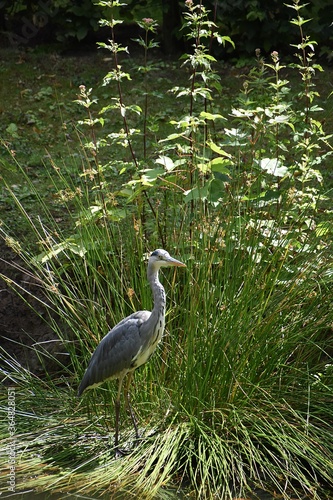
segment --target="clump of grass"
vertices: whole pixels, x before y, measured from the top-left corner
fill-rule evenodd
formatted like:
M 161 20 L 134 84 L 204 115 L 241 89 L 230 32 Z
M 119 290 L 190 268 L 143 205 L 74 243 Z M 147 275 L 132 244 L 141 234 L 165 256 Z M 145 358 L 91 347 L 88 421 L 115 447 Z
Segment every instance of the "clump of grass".
M 322 498 L 333 483 L 333 441 L 331 435 L 332 366 L 331 311 L 332 262 L 329 229 L 319 218 L 318 207 L 324 197 L 314 152 L 329 140 L 312 116 L 308 96 L 310 70 L 305 72 L 305 114 L 292 108 L 287 82 L 280 79 L 281 65 L 276 52 L 267 64 L 257 52 L 257 68 L 252 71 L 232 113 L 232 123 L 217 131 L 224 118 L 213 98 L 221 89 L 205 39 L 219 34 L 201 4 L 187 3 L 186 26 L 194 42 L 193 52 L 183 58 L 191 74 L 190 89 L 178 88 L 173 91 L 188 104 L 188 114 L 171 121 L 176 131 L 160 141 L 160 149 L 149 153 L 148 128 L 148 106 L 144 115 L 142 154 L 149 167 L 137 157 L 139 133 L 129 124 L 128 111 L 140 112 L 137 106 L 124 106 L 119 65 L 108 75 L 116 78 L 118 93 L 111 108 L 120 110 L 125 128 L 104 141 L 123 146 L 131 159 L 113 169 L 99 162 L 100 141 L 95 133 L 89 90 L 81 86 L 79 102 L 89 111 L 86 124 L 90 130 L 85 167 L 74 176 L 51 161 L 50 178 L 66 224 L 56 222 L 49 200 L 42 197 L 23 168 L 18 170 L 37 199 L 38 217 L 32 215 L 9 183 L 4 180 L 7 191 L 31 229 L 31 244 L 27 246 L 3 223 L 0 233 L 19 255 L 45 296 L 41 300 L 50 314 L 49 321 L 69 356 L 68 366 L 62 368 L 65 376 L 40 380 L 2 352 L 4 377 L 17 387 L 17 437 L 20 460 L 17 475 L 18 485 L 43 490 L 87 494 L 124 492 L 128 495 L 154 497 L 168 485 L 183 485 L 199 498 L 242 496 L 258 488 L 286 496 Z M 188 273 L 162 276 L 168 293 L 167 332 L 158 354 L 136 373 L 132 398 L 140 416 L 143 439 L 134 447 L 132 434 L 126 431 L 127 416 L 122 414 L 122 445 L 130 451 L 125 460 L 114 460 L 109 434 L 112 429 L 115 388 L 112 383 L 93 392 L 79 402 L 75 398 L 76 388 L 94 348 L 109 328 L 134 310 L 151 308 L 151 297 L 145 277 L 146 267 L 143 254 L 162 244 L 188 264 Z M 11 282 L 12 287 L 29 303 L 24 286 Z M 303 57 L 312 43 L 303 40 L 301 48 Z M 114 187 L 119 171 L 124 177 L 123 185 Z M 114 41 L 109 45 L 113 51 L 121 50 Z M 302 58 L 302 64 L 309 66 L 312 58 Z M 297 24 L 302 26 L 297 2 Z M 6 394 L 2 395 L 2 406 L 6 409 Z M 295 156 L 288 154 L 294 143 Z

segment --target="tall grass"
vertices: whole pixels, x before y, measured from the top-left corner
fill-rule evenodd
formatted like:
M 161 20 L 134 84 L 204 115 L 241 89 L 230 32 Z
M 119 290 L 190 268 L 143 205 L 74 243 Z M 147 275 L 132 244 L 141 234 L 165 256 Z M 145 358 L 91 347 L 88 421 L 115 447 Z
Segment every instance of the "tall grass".
M 217 133 L 216 126 L 222 118 L 215 108 L 208 111 L 209 89 L 202 89 L 196 81 L 200 75 L 208 82 L 218 82 L 205 47 L 196 37 L 190 92 L 174 90 L 189 99 L 189 116 L 174 121 L 176 132 L 160 143 L 159 159 L 140 172 L 138 160 L 134 170 L 124 162 L 125 184 L 118 186 L 119 178 L 108 165 L 98 163 L 98 139 L 89 142 L 84 165 L 80 170 L 51 162 L 46 168 L 55 195 L 53 203 L 39 192 L 23 168 L 17 165 L 18 172 L 36 198 L 36 206 L 30 212 L 4 175 L 3 184 L 28 228 L 29 242 L 23 242 L 4 221 L 0 229 L 4 240 L 22 258 L 22 265 L 34 279 L 37 293 L 2 276 L 29 303 L 29 294 L 39 299 L 49 313 L 47 320 L 61 341 L 61 349 L 68 354 L 68 364 L 61 363 L 61 375 L 38 378 L 2 351 L 2 372 L 6 381 L 16 386 L 17 410 L 17 487 L 84 494 L 124 492 L 128 495 L 151 497 L 162 494 L 166 485 L 180 485 L 197 497 L 234 498 L 259 488 L 288 497 L 324 498 L 333 481 L 333 442 L 331 434 L 332 369 L 331 246 L 327 227 L 318 217 L 317 207 L 324 195 L 314 182 L 313 141 L 319 141 L 307 112 L 305 131 L 298 111 L 292 114 L 290 101 L 282 103 L 280 80 L 263 76 L 268 68 L 279 75 L 278 60 L 267 66 L 258 55 L 258 67 L 251 74 L 229 126 Z M 146 265 L 144 255 L 163 243 L 171 253 L 187 263 L 187 272 L 164 271 L 162 279 L 168 295 L 167 329 L 163 342 L 152 360 L 136 372 L 131 398 L 139 416 L 143 439 L 135 447 L 126 413 L 122 413 L 122 445 L 130 452 L 124 460 L 115 460 L 112 453 L 113 403 L 115 384 L 107 384 L 78 401 L 75 396 L 77 385 L 98 342 L 115 323 L 135 310 L 151 308 L 151 294 L 145 277 Z M 206 11 L 191 5 L 186 26 L 198 33 L 198 23 L 206 23 Z M 292 145 L 288 130 L 303 135 L 303 145 L 295 145 L 295 159 L 285 151 Z M 250 100 L 249 88 L 256 89 L 259 79 L 265 90 L 265 108 L 260 101 L 262 90 Z M 48 354 L 41 345 L 35 347 L 48 370 Z M 2 395 L 2 411 L 6 411 L 6 393 Z M 9 441 L 3 422 L 4 446 Z M 202 60 L 208 76 L 198 70 Z M 128 135 L 122 138 L 125 146 L 133 139 Z M 90 99 L 85 90 L 81 89 L 81 99 Z M 93 123 L 89 102 L 89 128 Z M 142 143 L 147 156 L 147 136 Z

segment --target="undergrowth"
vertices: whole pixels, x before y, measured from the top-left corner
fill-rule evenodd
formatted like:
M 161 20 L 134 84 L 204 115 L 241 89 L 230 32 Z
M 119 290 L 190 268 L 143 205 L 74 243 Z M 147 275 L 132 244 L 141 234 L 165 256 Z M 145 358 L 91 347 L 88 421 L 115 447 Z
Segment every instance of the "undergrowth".
M 295 102 L 280 55 L 274 51 L 268 63 L 257 50 L 254 68 L 249 73 L 228 117 L 218 103 L 223 88 L 210 49 L 215 44 L 233 44 L 229 38 L 221 35 L 202 4 L 187 0 L 183 26 L 188 40 L 188 53 L 182 57 L 182 68 L 189 73 L 189 86 L 170 89 L 176 100 L 170 135 L 158 138 L 146 89 L 142 106 L 127 103 L 121 82 L 130 78 L 118 56 L 127 49 L 117 43 L 113 30 L 119 21 L 112 16 L 102 23 L 110 28 L 110 40 L 100 48 L 110 51 L 114 65 L 103 81 L 112 96 L 109 105 L 99 110 L 90 89 L 81 84 L 77 102 L 88 114 L 78 125 L 81 133 L 86 127 L 85 162 L 75 176 L 52 160 L 46 166 L 66 223 L 57 222 L 48 199 L 38 191 L 24 169 L 15 165 L 36 198 L 35 213 L 28 212 L 13 186 L 2 178 L 6 191 L 31 228 L 30 244 L 26 244 L 3 222 L 0 231 L 7 244 L 21 257 L 22 265 L 32 280 L 29 289 L 2 276 L 28 304 L 31 296 L 43 303 L 49 322 L 59 339 L 59 350 L 68 355 L 57 378 L 47 373 L 48 353 L 43 344 L 34 347 L 46 369 L 45 379 L 38 378 L 6 353 L 1 352 L 3 380 L 16 390 L 16 488 L 89 494 L 166 495 L 165 486 L 181 486 L 198 498 L 232 498 L 261 489 L 288 497 L 324 498 L 333 482 L 333 450 L 331 410 L 332 388 L 331 226 L 327 222 L 329 193 L 325 193 L 320 168 L 332 152 L 330 138 L 321 126 L 313 75 L 322 68 L 314 62 L 314 42 L 303 34 L 302 5 L 295 1 L 292 7 L 300 34 L 295 66 L 302 82 Z M 108 433 L 112 434 L 114 385 L 109 383 L 77 401 L 75 392 L 93 350 L 108 329 L 134 310 L 151 308 L 151 297 L 145 277 L 145 254 L 162 245 L 188 265 L 188 273 L 164 273 L 162 278 L 168 294 L 167 331 L 157 355 L 137 372 L 131 398 L 141 419 L 142 440 L 134 446 L 126 415 L 122 414 L 122 446 L 129 451 L 125 459 L 115 460 Z M 149 62 L 149 50 L 155 47 L 155 20 L 140 20 L 143 36 L 137 40 L 144 51 L 144 79 L 155 70 Z M 104 116 L 120 112 L 121 128 L 103 136 Z M 2 430 L 4 447 L 12 443 L 4 421 Z M 107 164 L 99 161 L 102 147 L 110 153 Z M 6 412 L 7 394 L 2 392 L 2 411 Z M 99 2 L 104 6 L 118 7 L 118 2 Z

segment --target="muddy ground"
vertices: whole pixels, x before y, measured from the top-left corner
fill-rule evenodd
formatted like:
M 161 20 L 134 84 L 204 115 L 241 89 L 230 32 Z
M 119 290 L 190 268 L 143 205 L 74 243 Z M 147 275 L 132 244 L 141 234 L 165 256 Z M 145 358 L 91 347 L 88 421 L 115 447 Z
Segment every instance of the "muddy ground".
M 47 322 L 49 315 L 47 307 L 42 305 L 38 300 L 31 297 L 29 292 L 44 301 L 45 299 L 33 279 L 24 268 L 24 264 L 16 253 L 7 247 L 4 241 L 0 240 L 0 348 L 0 362 L 5 371 L 9 362 L 13 367 L 16 363 L 38 375 L 42 375 L 46 369 L 50 373 L 57 371 L 59 367 L 56 358 L 63 361 L 64 356 L 61 352 L 61 343 Z M 12 280 L 27 291 L 23 298 L 18 295 L 10 284 L 10 280 Z M 8 280 L 2 279 L 2 275 L 7 276 Z

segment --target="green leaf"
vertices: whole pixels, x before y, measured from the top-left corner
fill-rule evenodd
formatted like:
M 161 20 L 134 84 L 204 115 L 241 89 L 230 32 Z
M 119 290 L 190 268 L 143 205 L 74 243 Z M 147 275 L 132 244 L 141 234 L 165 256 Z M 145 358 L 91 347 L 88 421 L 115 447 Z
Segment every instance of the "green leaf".
M 43 252 L 36 257 L 36 261 L 41 263 L 45 263 L 49 261 L 53 258 L 57 256 L 58 254 L 67 250 L 82 257 L 84 256 L 88 249 L 80 242 L 80 243 L 75 242 L 76 238 L 69 238 L 64 241 L 58 244 L 53 245 L 48 251 Z
M 199 116 L 200 116 L 200 118 L 211 120 L 215 121 L 217 119 L 221 119 L 226 120 L 226 118 L 219 114 L 213 114 L 208 112 L 202 111 Z
M 179 138 L 183 136 L 183 134 L 181 133 L 173 133 L 171 134 L 164 139 L 159 140 L 159 143 L 165 142 L 170 140 L 174 140 Z
M 221 198 L 223 193 L 225 192 L 225 184 L 222 179 L 214 178 L 211 183 L 210 186 L 209 199 L 210 203 L 217 204 Z
M 289 169 L 285 166 L 281 165 L 281 162 L 277 159 L 263 158 L 263 159 L 259 161 L 259 164 L 262 169 L 268 173 L 277 177 L 283 177 L 287 174 L 288 170 Z
M 144 185 L 146 184 L 150 185 L 156 181 L 158 177 L 162 176 L 166 173 L 165 172 L 164 168 L 157 168 L 153 169 L 148 169 L 143 172 L 146 172 L 142 175 L 141 180 Z
M 162 156 L 162 155 L 154 161 L 158 164 L 159 164 L 163 165 L 166 171 L 172 171 L 175 167 L 175 165 L 172 159 L 166 156 Z
M 125 218 L 127 214 L 126 210 L 113 207 L 112 209 L 107 210 L 108 218 L 110 220 L 114 222 L 118 222 Z
M 221 156 L 210 161 L 209 164 L 210 167 L 213 172 L 217 172 L 229 175 L 230 173 L 229 169 L 226 166 L 231 164 L 230 160 L 221 158 Z
M 139 115 L 142 113 L 142 108 L 140 106 L 136 105 L 128 105 L 130 106 L 126 106 L 126 109 L 135 113 Z
M 228 36 L 222 36 L 218 35 L 216 38 L 217 42 L 225 47 L 226 43 L 230 43 L 233 47 L 235 50 L 235 45 L 231 38 Z
M 227 158 L 232 158 L 232 155 L 228 153 L 222 149 L 212 141 L 207 141 L 207 144 L 212 151 L 218 154 Z
M 79 41 L 83 40 L 86 36 L 88 31 L 86 27 L 85 26 L 81 26 L 77 29 L 76 34 L 76 36 Z
M 299 19 L 293 19 L 289 21 L 292 24 L 299 26 L 301 26 L 306 23 L 311 21 L 313 19 L 305 19 L 301 17 L 297 18 Z
M 12 136 L 13 138 L 17 138 L 19 137 L 18 132 L 18 128 L 16 124 L 14 123 L 10 123 L 6 129 L 6 132 Z
M 191 202 L 192 201 L 201 200 L 203 201 L 207 199 L 210 185 L 212 181 L 210 178 L 204 185 L 199 187 L 197 186 L 193 188 L 190 190 L 184 192 L 184 199 L 185 203 Z

